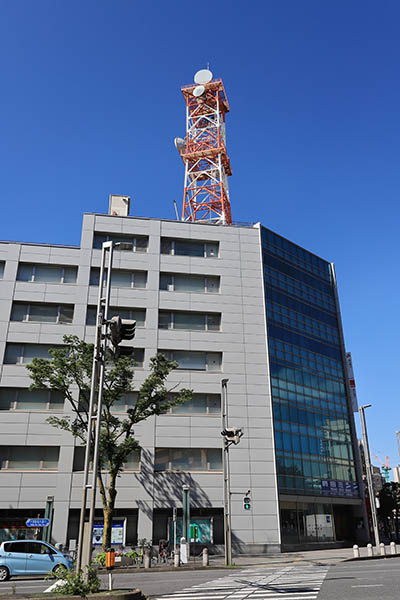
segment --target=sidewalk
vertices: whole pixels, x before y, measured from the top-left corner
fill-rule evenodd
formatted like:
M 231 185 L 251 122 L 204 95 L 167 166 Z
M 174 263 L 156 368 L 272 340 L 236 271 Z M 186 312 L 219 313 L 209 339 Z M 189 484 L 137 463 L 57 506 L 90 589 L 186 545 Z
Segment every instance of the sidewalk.
M 332 565 L 345 560 L 349 559 L 353 557 L 353 548 L 341 548 L 339 549 L 325 549 L 309 551 L 304 551 L 281 553 L 254 556 L 252 555 L 240 555 L 232 557 L 234 566 L 261 566 L 293 564 L 321 564 Z M 224 566 L 224 556 L 210 556 L 209 563 L 211 567 Z

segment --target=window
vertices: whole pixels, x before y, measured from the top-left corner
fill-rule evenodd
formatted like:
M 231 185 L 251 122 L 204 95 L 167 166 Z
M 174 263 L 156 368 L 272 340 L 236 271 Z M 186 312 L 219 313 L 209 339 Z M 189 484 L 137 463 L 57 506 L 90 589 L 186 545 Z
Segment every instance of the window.
M 222 353 L 214 352 L 196 352 L 198 351 L 168 350 L 165 351 L 159 350 L 170 360 L 178 362 L 178 369 L 187 370 L 219 371 L 221 370 L 222 360 Z
M 136 320 L 136 327 L 145 327 L 146 309 L 135 308 L 109 307 L 109 318 L 118 315 L 123 319 Z M 87 310 L 86 325 L 96 325 L 96 321 L 97 307 L 89 306 Z
M 106 241 L 123 242 L 129 242 L 133 244 L 133 252 L 147 252 L 148 248 L 148 236 L 143 236 L 137 235 L 133 236 L 125 235 L 102 233 L 95 233 L 93 240 L 93 248 L 100 249 L 102 248 L 102 244 Z
M 7 343 L 5 353 L 4 364 L 29 364 L 33 358 L 39 358 L 50 359 L 49 350 L 58 347 L 44 344 L 27 344 Z
M 220 331 L 220 326 L 221 317 L 220 313 L 195 313 L 197 312 L 164 311 L 160 310 L 159 313 L 159 329 L 173 329 L 207 331 Z
M 59 412 L 63 410 L 64 404 L 64 397 L 60 392 L 43 389 L 36 389 L 31 391 L 24 388 L 0 388 L 0 410 L 31 410 Z
M 220 278 L 216 276 L 183 274 L 164 273 L 160 273 L 160 290 L 205 293 L 219 293 L 220 283 Z
M 184 415 L 193 414 L 221 414 L 221 399 L 219 394 L 193 394 L 192 399 L 182 404 L 170 408 L 168 412 L 170 414 L 186 414 Z
M 38 470 L 57 470 L 58 466 L 59 451 L 59 447 L 47 446 L 0 446 L 0 468 L 6 470 L 17 470 L 21 471 Z
M 4 261 L 0 261 L 0 279 L 3 279 L 4 275 L 4 271 L 5 263 Z
M 14 302 L 12 307 L 11 320 L 14 321 L 35 322 L 50 323 L 57 323 L 68 324 L 72 323 L 74 310 L 74 305 L 66 305 L 30 303 Z
M 124 470 L 133 471 L 140 471 L 140 460 L 141 456 L 139 448 L 132 451 L 124 464 Z M 74 450 L 73 471 L 78 472 L 84 470 L 85 447 L 81 446 L 76 446 Z M 93 468 L 93 463 L 91 459 L 89 467 L 91 471 Z
M 155 448 L 155 471 L 218 471 L 222 470 L 222 453 L 221 449 L 179 448 Z
M 116 401 L 114 403 L 111 409 L 111 412 L 121 413 L 125 413 L 129 409 L 134 407 L 136 403 L 137 399 L 137 392 L 129 392 L 124 394 Z M 79 401 L 78 408 L 79 411 L 88 411 L 88 404 L 86 400 L 81 397 Z
M 18 269 L 17 276 L 17 280 L 21 281 L 30 282 L 61 283 L 76 283 L 77 271 L 77 267 L 73 266 L 54 265 L 50 265 L 27 263 L 20 263 Z
M 193 240 L 162 238 L 161 241 L 161 253 L 179 256 L 190 256 L 211 258 L 214 257 L 218 257 L 219 253 L 219 242 L 213 242 Z
M 112 287 L 123 288 L 145 288 L 147 281 L 147 271 L 136 271 L 114 270 L 113 268 L 111 279 Z M 99 286 L 100 269 L 98 268 L 92 268 L 90 275 L 90 285 Z M 106 280 L 106 269 L 104 275 L 104 280 Z

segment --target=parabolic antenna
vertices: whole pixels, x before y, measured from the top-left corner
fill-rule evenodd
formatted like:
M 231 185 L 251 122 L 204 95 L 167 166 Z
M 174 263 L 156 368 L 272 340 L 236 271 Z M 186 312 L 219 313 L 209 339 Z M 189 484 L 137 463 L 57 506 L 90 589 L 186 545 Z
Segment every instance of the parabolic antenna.
M 196 72 L 196 73 L 194 77 L 194 82 L 199 85 L 203 85 L 209 83 L 212 79 L 213 75 L 211 71 L 207 69 L 203 69 Z
M 186 145 L 185 140 L 179 137 L 175 137 L 174 142 L 176 148 L 179 152 L 183 150 L 184 149 Z
M 193 91 L 193 96 L 198 97 L 199 97 L 205 92 L 205 88 L 204 85 L 199 85 L 195 87 Z

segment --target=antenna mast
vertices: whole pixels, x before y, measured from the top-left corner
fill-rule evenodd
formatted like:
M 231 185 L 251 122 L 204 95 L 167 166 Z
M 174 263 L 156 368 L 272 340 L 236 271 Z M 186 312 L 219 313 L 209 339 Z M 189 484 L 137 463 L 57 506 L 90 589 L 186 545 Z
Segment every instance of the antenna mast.
M 229 106 L 221 79 L 212 79 L 213 75 L 209 69 L 202 69 L 194 75 L 194 84 L 186 85 L 181 88 L 186 104 L 186 139 L 175 138 L 175 145 L 180 154 L 185 166 L 185 177 L 183 203 L 181 220 L 194 222 L 201 221 L 219 224 L 232 224 L 227 177 L 232 174 L 230 162 L 226 149 L 225 116 L 229 110 Z

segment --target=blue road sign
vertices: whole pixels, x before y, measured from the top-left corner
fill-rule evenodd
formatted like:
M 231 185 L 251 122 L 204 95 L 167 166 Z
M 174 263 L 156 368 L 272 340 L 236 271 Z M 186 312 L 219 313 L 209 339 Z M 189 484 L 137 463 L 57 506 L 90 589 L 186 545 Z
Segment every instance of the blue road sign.
M 50 524 L 50 520 L 46 518 L 31 518 L 33 519 L 28 519 L 26 522 L 26 526 L 29 527 L 34 527 L 38 528 L 42 527 L 46 527 Z

